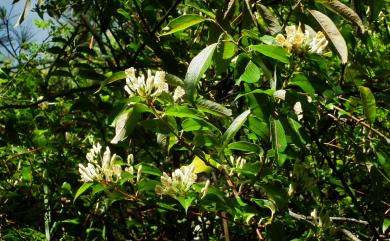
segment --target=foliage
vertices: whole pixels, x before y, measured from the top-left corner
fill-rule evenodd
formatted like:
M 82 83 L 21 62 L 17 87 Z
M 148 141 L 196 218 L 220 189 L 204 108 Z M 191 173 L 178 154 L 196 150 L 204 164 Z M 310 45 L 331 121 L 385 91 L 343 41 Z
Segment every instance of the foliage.
M 42 16 L 49 14 L 52 20 L 45 22 L 51 38 L 40 45 L 23 42 L 23 51 L 4 53 L 0 71 L 0 237 L 5 240 L 319 240 L 376 240 L 388 238 L 390 230 L 390 154 L 389 93 L 390 61 L 388 54 L 390 38 L 388 22 L 390 7 L 385 0 L 349 1 L 324 0 L 282 1 L 216 1 L 172 0 L 166 1 L 51 0 L 38 2 L 34 9 Z M 27 7 L 20 18 L 20 23 L 29 11 Z

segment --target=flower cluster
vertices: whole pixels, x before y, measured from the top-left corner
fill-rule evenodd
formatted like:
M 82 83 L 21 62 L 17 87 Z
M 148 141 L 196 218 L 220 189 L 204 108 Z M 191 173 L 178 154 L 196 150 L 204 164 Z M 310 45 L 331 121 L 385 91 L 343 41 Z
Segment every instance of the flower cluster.
M 81 162 L 79 165 L 79 171 L 81 178 L 83 182 L 103 181 L 109 183 L 117 183 L 121 179 L 122 175 L 122 170 L 121 165 L 117 164 L 120 159 L 120 157 L 115 154 L 111 155 L 112 154 L 108 146 L 102 155 L 102 147 L 99 143 L 94 146 L 86 156 L 88 163 L 85 167 Z M 128 172 L 133 176 L 134 168 L 129 164 L 129 166 L 125 168 L 125 171 Z M 138 167 L 137 180 L 141 174 L 142 167 Z M 128 162 L 133 158 L 131 154 L 128 159 Z
M 228 173 L 229 175 L 230 176 L 231 176 L 238 170 L 242 169 L 246 163 L 246 160 L 244 158 L 240 157 L 235 158 L 232 156 L 230 156 L 230 159 L 229 159 L 231 167 L 228 169 L 230 169 Z
M 328 42 L 325 36 L 321 31 L 317 32 L 313 38 L 307 29 L 304 34 L 299 24 L 298 26 L 290 26 L 286 27 L 286 36 L 282 35 L 283 34 L 278 34 L 275 39 L 276 43 L 287 49 L 289 52 L 294 51 L 301 51 L 304 47 L 308 47 L 310 52 L 319 54 L 323 54 L 325 49 L 328 44 Z
M 161 185 L 157 185 L 155 190 L 158 195 L 169 195 L 173 197 L 178 195 L 183 196 L 190 190 L 192 185 L 196 182 L 197 176 L 194 172 L 195 167 L 193 164 L 188 166 L 184 166 L 179 169 L 177 169 L 172 173 L 172 177 L 168 176 L 168 174 L 164 172 L 161 178 Z
M 145 98 L 156 98 L 160 96 L 164 92 L 169 93 L 169 87 L 165 79 L 165 75 L 166 75 L 164 71 L 156 71 L 154 76 L 149 68 L 147 72 L 147 78 L 141 73 L 137 78 L 135 69 L 132 67 L 125 70 L 126 78 L 126 83 L 125 90 L 131 97 L 135 96 L 139 96 Z M 173 96 L 175 101 L 181 98 L 185 93 L 183 89 L 180 86 L 175 89 Z

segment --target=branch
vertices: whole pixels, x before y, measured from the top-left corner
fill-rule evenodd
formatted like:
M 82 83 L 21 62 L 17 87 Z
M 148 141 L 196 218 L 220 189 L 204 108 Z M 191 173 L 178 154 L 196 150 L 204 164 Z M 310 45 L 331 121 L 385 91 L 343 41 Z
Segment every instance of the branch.
M 176 2 L 170 7 L 166 13 L 161 19 L 154 27 L 151 31 L 151 33 L 155 34 L 159 29 L 163 23 L 169 16 L 174 9 L 183 1 L 181 0 L 176 0 Z M 132 62 L 136 62 L 135 61 L 140 53 L 141 53 L 146 46 L 146 43 L 142 43 L 140 47 L 139 47 L 135 53 L 132 58 Z
M 25 109 L 35 107 L 39 105 L 41 103 L 48 101 L 52 101 L 59 97 L 64 97 L 72 95 L 76 93 L 92 90 L 95 90 L 99 88 L 100 86 L 100 84 L 97 84 L 89 86 L 70 90 L 69 91 L 56 94 L 49 96 L 35 102 L 34 102 L 27 104 L 21 104 L 23 105 L 17 104 L 6 104 L 2 106 L 0 106 L 0 110 L 13 109 Z
M 381 137 L 385 139 L 387 143 L 390 143 L 390 138 L 386 137 L 386 135 L 382 133 L 378 130 L 374 128 L 370 125 L 365 122 L 362 121 L 357 118 L 348 112 L 337 106 L 333 105 L 333 108 L 339 111 L 341 111 L 345 113 L 351 118 L 359 124 L 368 129 L 372 131 Z
M 361 224 L 366 225 L 368 225 L 368 222 L 366 221 L 353 218 L 341 217 L 330 217 L 328 218 L 332 221 L 341 221 L 352 222 Z M 310 222 L 313 226 L 315 224 L 310 221 L 313 219 L 311 216 L 307 216 L 293 212 L 292 210 L 289 210 L 289 215 L 297 219 L 298 219 Z
M 324 157 L 328 164 L 331 169 L 337 178 L 340 180 L 344 190 L 351 199 L 353 204 L 359 211 L 363 216 L 368 223 L 369 228 L 370 228 L 373 235 L 374 235 L 375 239 L 379 239 L 379 234 L 374 225 L 370 220 L 368 215 L 365 209 L 360 205 L 344 177 L 342 173 L 339 171 L 326 150 L 320 142 L 319 139 L 310 126 L 305 122 L 304 124 L 305 128 L 309 131 L 312 141 L 313 139 L 317 146 L 319 151 L 323 157 Z

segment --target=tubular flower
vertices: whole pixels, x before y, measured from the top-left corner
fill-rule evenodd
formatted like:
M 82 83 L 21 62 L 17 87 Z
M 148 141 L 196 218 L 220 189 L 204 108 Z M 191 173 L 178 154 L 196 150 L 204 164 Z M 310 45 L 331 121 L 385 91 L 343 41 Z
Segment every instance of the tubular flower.
M 136 96 L 140 96 L 146 98 L 154 98 L 159 96 L 163 92 L 168 92 L 168 85 L 165 81 L 165 71 L 157 71 L 153 77 L 152 73 L 150 69 L 147 72 L 147 78 L 142 74 L 136 77 L 135 73 L 135 69 L 132 67 L 125 70 L 126 76 L 126 84 L 125 89 L 131 97 Z
M 195 165 L 191 165 L 187 166 L 184 166 L 179 169 L 177 169 L 172 173 L 172 177 L 168 176 L 168 175 L 165 171 L 161 177 L 161 185 L 157 185 L 155 190 L 158 195 L 169 195 L 173 197 L 178 196 L 184 196 L 190 189 L 192 185 L 196 182 L 197 176 L 194 172 Z
M 297 26 L 290 26 L 286 27 L 286 36 L 281 35 L 283 34 L 278 34 L 275 38 L 276 43 L 285 48 L 290 52 L 293 51 L 301 51 L 303 48 L 308 47 L 310 52 L 319 54 L 323 54 L 324 51 L 328 44 L 328 42 L 325 36 L 321 31 L 317 32 L 315 36 L 311 36 L 307 30 L 303 34 L 300 24 Z
M 326 38 L 322 32 L 320 30 L 316 35 L 311 41 L 310 46 L 310 51 L 314 53 L 320 54 L 324 54 L 323 53 L 328 44 L 328 42 Z
M 246 163 L 246 161 L 245 159 L 241 157 L 235 158 L 232 156 L 230 156 L 230 163 L 232 167 L 231 167 L 229 172 L 229 176 L 231 176 L 233 175 L 235 171 L 242 169 Z
M 82 181 L 85 182 L 99 181 L 112 182 L 116 183 L 120 180 L 122 172 L 121 166 L 115 163 L 119 157 L 115 154 L 111 155 L 110 149 L 107 147 L 104 153 L 101 153 L 102 148 L 100 144 L 98 144 L 93 146 L 93 147 L 87 155 L 87 159 L 89 162 L 86 167 L 83 164 L 79 164 L 79 171 Z

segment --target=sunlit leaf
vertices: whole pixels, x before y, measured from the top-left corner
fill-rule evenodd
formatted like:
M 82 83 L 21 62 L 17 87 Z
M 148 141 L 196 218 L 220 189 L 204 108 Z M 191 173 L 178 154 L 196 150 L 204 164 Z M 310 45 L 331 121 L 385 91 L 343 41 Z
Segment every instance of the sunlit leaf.
M 90 188 L 94 183 L 92 182 L 87 182 L 83 184 L 78 190 L 75 195 L 73 202 L 75 202 L 76 199 L 82 194 Z
M 362 102 L 365 116 L 368 122 L 372 125 L 373 125 L 376 117 L 376 105 L 375 98 L 370 89 L 366 87 L 360 86 L 359 85 L 359 89 Z
M 277 60 L 283 63 L 289 63 L 289 61 L 290 53 L 284 48 L 278 46 L 274 46 L 261 44 L 259 45 L 251 45 L 250 48 L 266 56 Z
M 247 119 L 250 113 L 250 110 L 247 110 L 241 114 L 233 121 L 229 127 L 225 132 L 222 137 L 222 150 L 227 146 L 230 141 L 240 129 Z
M 179 31 L 183 30 L 200 23 L 206 20 L 206 18 L 202 16 L 193 14 L 187 14 L 174 19 L 168 23 L 168 25 L 163 28 L 164 33 L 163 31 L 160 35 L 162 35 L 160 36 L 172 34 Z
M 185 77 L 184 84 L 186 95 L 189 100 L 192 101 L 194 100 L 198 83 L 202 76 L 204 74 L 211 64 L 214 51 L 217 45 L 217 43 L 215 43 L 208 46 L 204 49 L 196 56 L 193 58 L 189 66 Z
M 205 112 L 210 113 L 215 115 L 224 116 L 230 116 L 232 115 L 232 111 L 224 106 L 216 102 L 210 100 L 204 99 L 200 99 L 196 101 L 196 104 L 199 109 Z

